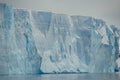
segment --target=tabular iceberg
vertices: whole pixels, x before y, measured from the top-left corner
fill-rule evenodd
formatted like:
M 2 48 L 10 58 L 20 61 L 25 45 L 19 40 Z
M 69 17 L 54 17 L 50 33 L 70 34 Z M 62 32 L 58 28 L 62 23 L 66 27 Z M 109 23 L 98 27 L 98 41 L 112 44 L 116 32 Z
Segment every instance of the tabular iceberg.
M 119 30 L 114 26 L 108 26 L 103 20 L 90 17 L 82 16 L 70 16 L 63 14 L 57 14 L 49 12 L 32 11 L 23 9 L 13 9 L 12 7 L 5 4 L 0 4 L 0 74 L 27 74 L 32 73 L 30 74 L 47 73 L 78 73 L 82 72 L 93 73 L 105 73 L 114 72 L 115 68 L 115 62 L 119 53 Z

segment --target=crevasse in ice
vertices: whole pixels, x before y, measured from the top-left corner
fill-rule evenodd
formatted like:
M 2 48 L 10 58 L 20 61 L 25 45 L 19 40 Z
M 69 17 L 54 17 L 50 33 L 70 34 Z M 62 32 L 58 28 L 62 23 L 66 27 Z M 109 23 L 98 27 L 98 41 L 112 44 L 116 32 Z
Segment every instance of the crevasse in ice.
M 118 57 L 117 58 L 119 51 L 119 31 L 115 26 L 111 26 L 107 25 L 106 24 L 103 20 L 85 16 L 70 16 L 63 14 L 57 14 L 49 12 L 32 11 L 28 10 L 20 9 L 13 9 L 12 7 L 5 4 L 0 4 L 0 74 L 26 74 L 30 73 L 34 74 L 41 73 L 71 73 L 73 72 L 78 73 L 82 72 L 95 73 L 105 73 L 114 72 L 116 65 L 115 61 Z

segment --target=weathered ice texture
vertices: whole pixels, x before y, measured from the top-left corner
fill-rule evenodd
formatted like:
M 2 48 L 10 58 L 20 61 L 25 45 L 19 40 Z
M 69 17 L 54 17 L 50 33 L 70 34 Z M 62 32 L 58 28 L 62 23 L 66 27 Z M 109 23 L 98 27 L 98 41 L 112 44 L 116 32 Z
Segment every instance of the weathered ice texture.
M 15 41 L 17 45 L 17 46 L 21 52 L 24 59 L 23 62 L 25 64 L 22 64 L 24 68 L 23 68 L 24 70 L 22 71 L 26 71 L 23 73 L 38 73 L 42 72 L 40 70 L 41 62 L 41 58 L 39 54 L 38 53 L 37 48 L 36 48 L 34 39 L 32 33 L 31 25 L 30 20 L 29 12 L 24 10 L 14 10 L 14 22 L 15 32 L 14 32 L 16 37 L 16 41 Z
M 0 4 L 0 74 L 8 74 L 21 73 L 23 61 L 22 60 L 21 52 L 19 50 L 16 44 L 15 30 L 14 23 L 14 14 L 13 16 L 14 11 L 11 6 L 8 6 L 4 4 Z
M 85 72 L 92 73 L 107 73 L 114 72 L 116 66 L 115 62 L 118 57 L 119 49 L 119 31 L 115 26 L 111 26 L 107 25 L 106 24 L 103 20 L 90 17 L 82 16 L 70 16 L 63 14 L 57 14 L 49 12 L 32 11 L 21 9 L 12 9 L 12 7 L 8 6 L 5 4 L 0 4 L 0 74 L 26 74 L 33 73 L 31 74 L 46 73 L 75 73 Z

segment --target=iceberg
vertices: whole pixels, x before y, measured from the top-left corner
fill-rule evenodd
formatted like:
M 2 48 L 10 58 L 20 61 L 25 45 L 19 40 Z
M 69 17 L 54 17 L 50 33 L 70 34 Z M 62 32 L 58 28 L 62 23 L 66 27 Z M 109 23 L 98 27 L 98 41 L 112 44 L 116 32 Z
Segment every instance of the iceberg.
M 51 73 L 85 73 L 110 73 L 115 72 L 116 63 L 115 63 L 119 53 L 119 29 L 116 27 L 112 25 L 110 26 L 106 24 L 103 20 L 94 18 L 93 17 L 83 16 L 69 16 L 65 14 L 57 14 L 50 12 L 33 11 L 25 9 L 15 9 L 8 5 L 4 4 L 0 4 L 0 74 L 30 74 Z

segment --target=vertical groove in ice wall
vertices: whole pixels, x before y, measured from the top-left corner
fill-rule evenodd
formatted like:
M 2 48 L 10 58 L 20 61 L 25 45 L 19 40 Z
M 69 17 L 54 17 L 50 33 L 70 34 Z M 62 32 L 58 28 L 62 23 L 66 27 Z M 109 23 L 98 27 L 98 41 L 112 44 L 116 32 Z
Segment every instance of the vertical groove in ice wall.
M 32 33 L 31 23 L 30 19 L 30 15 L 29 11 L 23 10 L 15 10 L 15 16 L 14 14 L 15 18 L 15 26 L 16 30 L 15 32 L 17 40 L 16 39 L 17 45 L 18 45 L 20 50 L 21 50 L 22 54 L 23 57 L 24 55 L 24 62 L 25 62 L 23 66 L 25 67 L 25 73 L 38 73 L 42 72 L 40 70 L 41 62 L 41 58 L 38 53 L 37 48 L 36 48 L 34 39 Z

